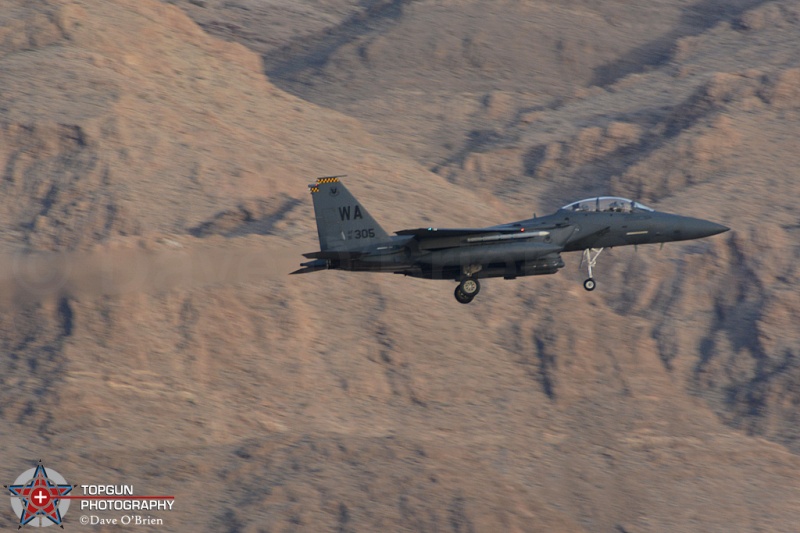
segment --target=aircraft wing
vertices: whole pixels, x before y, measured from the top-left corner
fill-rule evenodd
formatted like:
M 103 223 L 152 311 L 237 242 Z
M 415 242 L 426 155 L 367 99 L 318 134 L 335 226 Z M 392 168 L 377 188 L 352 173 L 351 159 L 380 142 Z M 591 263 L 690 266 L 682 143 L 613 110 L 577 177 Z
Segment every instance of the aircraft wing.
M 474 239 L 492 239 L 505 236 L 517 236 L 513 234 L 526 235 L 517 228 L 458 228 L 454 229 L 426 228 L 400 230 L 395 234 L 403 236 L 413 236 L 418 245 L 420 250 L 433 250 L 463 246 Z
M 427 228 L 411 229 L 395 232 L 399 235 L 411 235 L 418 243 L 420 250 L 433 250 L 459 247 L 474 244 L 486 244 L 500 242 L 519 242 L 549 234 L 549 229 L 538 229 L 526 231 L 522 226 L 513 225 L 478 228 L 463 228 L 449 229 Z
M 500 235 L 505 234 L 510 234 L 523 233 L 526 231 L 518 224 L 509 224 L 490 227 L 472 228 L 435 228 L 431 227 L 425 228 L 407 229 L 395 232 L 398 235 L 412 235 L 418 240 L 459 237 L 465 237 L 496 234 Z M 570 225 L 567 224 L 556 223 L 558 224 L 543 226 L 538 226 L 533 230 L 528 231 L 546 231 L 559 229 Z
M 415 229 L 407 229 L 396 232 L 397 235 L 412 235 L 418 240 L 457 237 L 463 237 L 481 234 L 493 234 L 516 233 L 520 232 L 520 228 L 459 228 L 453 229 L 441 228 L 419 228 Z

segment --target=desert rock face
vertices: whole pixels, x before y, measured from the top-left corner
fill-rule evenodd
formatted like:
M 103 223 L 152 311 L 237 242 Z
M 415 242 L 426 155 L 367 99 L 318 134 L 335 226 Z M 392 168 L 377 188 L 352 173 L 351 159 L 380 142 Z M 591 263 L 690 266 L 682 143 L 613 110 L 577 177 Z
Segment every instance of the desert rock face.
M 75 483 L 129 483 L 139 491 L 175 494 L 175 511 L 160 514 L 168 531 L 795 531 L 800 520 L 798 408 L 800 404 L 800 299 L 797 124 L 800 117 L 800 2 L 668 2 L 632 9 L 627 2 L 313 1 L 1 0 L 0 5 L 0 243 L 0 358 L 0 400 L 5 484 L 41 459 Z M 347 184 L 387 229 L 489 225 L 549 212 L 573 199 L 613 192 L 668 210 L 731 225 L 732 232 L 702 241 L 607 251 L 599 258 L 597 292 L 583 292 L 577 256 L 565 254 L 568 267 L 555 276 L 488 281 L 473 305 L 457 305 L 450 284 L 382 275 L 327 272 L 287 277 L 302 253 L 318 249 L 307 182 L 325 174 L 348 174 Z M 0 525 L 11 527 L 19 522 L 7 508 Z M 73 526 L 81 513 L 75 506 L 64 521 Z

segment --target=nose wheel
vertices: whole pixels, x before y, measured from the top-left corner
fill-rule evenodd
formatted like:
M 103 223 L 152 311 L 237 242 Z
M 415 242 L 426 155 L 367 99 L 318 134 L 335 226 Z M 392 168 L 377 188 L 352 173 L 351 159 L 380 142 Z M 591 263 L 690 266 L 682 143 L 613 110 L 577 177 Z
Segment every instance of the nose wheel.
M 596 266 L 597 259 L 604 248 L 595 249 L 593 248 L 583 250 L 583 257 L 581 263 L 581 267 L 586 261 L 589 278 L 584 281 L 584 288 L 588 291 L 593 291 L 596 287 L 596 283 L 593 277 L 593 267 Z
M 480 290 L 480 285 L 477 279 L 469 278 L 464 278 L 455 289 L 454 296 L 459 303 L 466 304 L 470 303 L 473 300 Z

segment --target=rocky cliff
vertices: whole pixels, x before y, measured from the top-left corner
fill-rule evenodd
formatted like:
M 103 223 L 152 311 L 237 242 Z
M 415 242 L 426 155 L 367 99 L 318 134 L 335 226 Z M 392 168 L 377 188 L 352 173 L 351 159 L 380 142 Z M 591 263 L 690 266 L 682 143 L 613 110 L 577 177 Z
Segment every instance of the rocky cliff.
M 668 2 L 646 10 L 626 10 L 624 3 L 428 2 L 209 2 L 4 0 L 0 12 L 0 130 L 2 281 L 0 408 L 7 484 L 41 458 L 74 482 L 124 483 L 176 496 L 175 511 L 162 515 L 169 530 L 248 531 L 794 531 L 800 522 L 797 423 L 798 287 L 796 151 L 798 2 Z M 386 228 L 491 224 L 546 212 L 571 199 L 605 191 L 635 197 L 665 210 L 701 216 L 732 226 L 732 232 L 705 241 L 610 251 L 599 259 L 597 292 L 583 292 L 577 256 L 557 276 L 489 281 L 472 306 L 456 305 L 448 283 L 331 272 L 287 278 L 288 265 L 318 246 L 306 183 L 317 175 L 348 173 L 348 185 Z M 454 118 L 443 144 L 425 147 Z M 7 509 L 0 525 L 18 523 Z

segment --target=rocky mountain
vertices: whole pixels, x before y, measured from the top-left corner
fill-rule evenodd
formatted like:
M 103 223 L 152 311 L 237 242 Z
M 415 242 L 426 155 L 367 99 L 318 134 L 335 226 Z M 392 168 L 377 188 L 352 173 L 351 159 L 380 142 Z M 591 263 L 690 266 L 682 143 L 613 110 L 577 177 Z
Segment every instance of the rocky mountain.
M 795 531 L 800 515 L 798 408 L 798 251 L 796 124 L 800 110 L 797 49 L 800 2 L 665 2 L 635 9 L 623 2 L 416 1 L 2 0 L 0 12 L 0 166 L 2 174 L 0 313 L 0 424 L 6 484 L 41 459 L 75 483 L 115 483 L 176 496 L 175 511 L 158 514 L 169 531 Z M 607 192 L 634 197 L 661 209 L 709 218 L 733 227 L 729 234 L 686 244 L 609 251 L 599 259 L 597 292 L 583 292 L 577 256 L 556 276 L 489 282 L 472 306 L 457 306 L 447 283 L 331 272 L 285 277 L 302 252 L 317 249 L 314 220 L 305 185 L 315 176 L 338 173 L 386 228 L 492 224 L 545 212 L 572 199 Z M 64 522 L 76 524 L 81 512 L 71 509 Z M 0 525 L 19 523 L 8 509 Z

